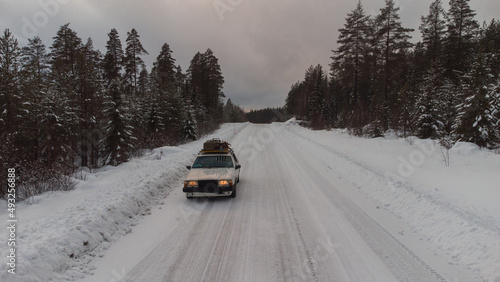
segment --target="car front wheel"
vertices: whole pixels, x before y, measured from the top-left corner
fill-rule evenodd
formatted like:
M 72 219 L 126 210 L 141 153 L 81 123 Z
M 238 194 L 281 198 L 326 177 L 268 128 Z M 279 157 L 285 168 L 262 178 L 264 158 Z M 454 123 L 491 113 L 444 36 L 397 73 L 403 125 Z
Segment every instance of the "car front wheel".
M 236 193 L 237 189 L 236 190 L 236 186 L 235 184 L 234 189 L 231 195 L 230 196 L 231 198 L 235 198 L 236 197 Z

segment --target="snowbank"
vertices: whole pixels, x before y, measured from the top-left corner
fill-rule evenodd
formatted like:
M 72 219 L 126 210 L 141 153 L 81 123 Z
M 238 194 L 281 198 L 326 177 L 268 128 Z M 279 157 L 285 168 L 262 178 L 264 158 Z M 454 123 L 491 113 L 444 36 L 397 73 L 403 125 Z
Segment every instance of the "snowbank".
M 118 238 L 130 232 L 132 227 L 144 216 L 148 214 L 151 207 L 160 204 L 170 191 L 181 187 L 183 178 L 187 172 L 185 166 L 191 164 L 203 141 L 208 138 L 219 137 L 229 140 L 240 130 L 249 124 L 226 124 L 214 134 L 198 141 L 177 147 L 164 147 L 156 149 L 141 158 L 134 159 L 117 167 L 105 167 L 94 173 L 82 170 L 79 175 L 81 179 L 73 191 L 65 192 L 47 193 L 37 198 L 34 205 L 19 203 L 16 212 L 18 223 L 16 231 L 16 275 L 7 273 L 7 266 L 8 245 L 3 243 L 0 247 L 0 256 L 6 260 L 0 264 L 0 281 L 27 281 L 72 280 L 81 278 L 90 273 L 89 264 L 93 257 L 101 255 Z M 0 205 L 0 218 L 8 219 L 6 204 L 4 200 Z M 8 238 L 7 227 L 0 231 L 1 238 Z

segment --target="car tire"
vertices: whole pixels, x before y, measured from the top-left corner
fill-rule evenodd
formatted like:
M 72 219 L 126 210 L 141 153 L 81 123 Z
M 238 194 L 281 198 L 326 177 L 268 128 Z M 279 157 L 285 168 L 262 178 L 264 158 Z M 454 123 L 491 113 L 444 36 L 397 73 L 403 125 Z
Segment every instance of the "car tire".
M 236 186 L 235 184 L 234 189 L 231 195 L 230 196 L 231 198 L 235 198 L 236 197 L 236 193 L 237 189 L 236 190 Z

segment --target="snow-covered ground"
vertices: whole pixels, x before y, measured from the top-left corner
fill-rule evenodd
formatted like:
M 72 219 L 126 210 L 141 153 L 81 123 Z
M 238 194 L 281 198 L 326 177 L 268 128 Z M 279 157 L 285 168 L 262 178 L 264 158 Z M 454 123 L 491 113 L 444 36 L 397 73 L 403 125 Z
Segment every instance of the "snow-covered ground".
M 448 263 L 452 265 L 456 264 L 488 281 L 500 281 L 500 156 L 488 150 L 482 150 L 472 143 L 457 143 L 450 151 L 450 165 L 446 166 L 443 157 L 444 152 L 437 142 L 430 140 L 386 138 L 369 139 L 353 137 L 340 130 L 331 132 L 323 131 L 310 131 L 292 126 L 291 140 L 308 148 L 314 156 L 320 157 L 323 165 L 329 170 L 335 171 L 344 181 L 350 183 L 380 209 L 385 209 L 394 215 L 422 240 L 430 242 L 432 246 L 451 257 Z
M 16 276 L 7 273 L 8 244 L 0 244 L 0 256 L 6 260 L 0 264 L 0 281 L 46 281 L 50 280 L 115 281 L 169 281 L 174 280 L 277 281 L 347 281 L 500 281 L 500 156 L 467 143 L 459 143 L 451 151 L 450 166 L 445 166 L 439 145 L 430 140 L 408 140 L 393 138 L 368 139 L 353 137 L 339 130 L 327 131 L 312 131 L 290 122 L 268 125 L 226 124 L 218 132 L 199 141 L 177 147 L 159 148 L 147 155 L 116 167 L 108 167 L 92 173 L 83 173 L 75 191 L 46 194 L 35 199 L 32 205 L 19 204 L 17 208 L 18 227 L 17 231 Z M 190 165 L 205 139 L 219 136 L 233 144 L 242 165 L 241 180 L 236 198 L 209 200 L 201 199 L 187 200 L 181 191 L 182 181 L 187 172 L 184 165 Z M 7 205 L 3 201 L 0 205 L 0 218 L 8 219 Z M 9 238 L 7 227 L 0 231 L 1 238 Z

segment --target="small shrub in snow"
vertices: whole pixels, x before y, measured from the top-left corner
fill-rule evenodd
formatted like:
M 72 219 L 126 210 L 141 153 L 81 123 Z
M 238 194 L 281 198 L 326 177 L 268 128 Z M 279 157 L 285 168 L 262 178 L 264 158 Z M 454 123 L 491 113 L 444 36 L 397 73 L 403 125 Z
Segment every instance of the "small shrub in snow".
M 367 137 L 374 138 L 380 137 L 384 137 L 383 131 L 380 121 L 376 121 L 374 122 L 369 124 L 363 127 L 362 131 L 362 135 Z
M 441 145 L 440 150 L 442 158 L 446 166 L 450 166 L 450 150 L 454 145 L 457 142 L 452 139 L 453 138 L 448 137 L 444 137 L 439 140 L 439 144 Z
M 68 191 L 74 189 L 76 184 L 73 179 L 67 176 L 58 170 L 54 169 L 47 169 L 37 162 L 33 163 L 27 164 L 19 174 L 20 178 L 17 187 L 17 196 L 20 201 L 32 198 L 27 202 L 34 205 L 34 197 L 49 191 Z

